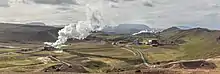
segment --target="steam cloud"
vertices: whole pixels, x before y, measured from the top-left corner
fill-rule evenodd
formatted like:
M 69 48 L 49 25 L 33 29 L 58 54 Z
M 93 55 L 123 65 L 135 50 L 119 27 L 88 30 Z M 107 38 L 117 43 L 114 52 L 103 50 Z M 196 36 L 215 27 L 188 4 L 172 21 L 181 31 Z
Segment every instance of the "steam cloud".
M 86 7 L 87 11 L 86 12 L 86 16 L 87 16 L 85 21 L 78 21 L 78 22 L 74 24 L 70 24 L 67 26 L 66 26 L 58 32 L 59 36 L 58 35 L 58 40 L 54 43 L 45 42 L 45 44 L 50 45 L 53 47 L 58 48 L 69 39 L 71 38 L 76 39 L 83 39 L 90 35 L 90 32 L 94 31 L 98 31 L 102 29 L 103 26 L 104 28 L 104 24 L 102 23 L 103 21 L 101 12 L 97 9 L 92 7 L 91 6 L 87 4 Z
M 137 35 L 143 33 L 153 33 L 151 31 L 147 30 L 142 30 L 142 31 L 132 34 L 133 35 Z
M 152 29 L 143 30 L 136 33 L 131 34 L 134 35 L 136 35 L 144 33 L 157 33 L 163 31 L 163 29 L 150 28 Z

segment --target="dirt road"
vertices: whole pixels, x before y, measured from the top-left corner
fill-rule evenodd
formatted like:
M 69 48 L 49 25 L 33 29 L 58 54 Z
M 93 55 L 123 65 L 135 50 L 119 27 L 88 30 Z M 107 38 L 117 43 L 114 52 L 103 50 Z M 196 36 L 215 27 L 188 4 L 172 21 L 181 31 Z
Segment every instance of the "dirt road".
M 144 65 L 148 67 L 150 67 L 149 63 L 147 61 L 146 56 L 145 58 L 143 51 L 142 53 L 141 49 L 136 49 L 132 47 L 128 46 L 130 45 L 124 45 L 126 46 L 122 47 L 121 48 L 126 50 L 134 54 L 134 56 L 139 56 L 142 60 Z M 116 46 L 117 46 L 117 45 L 116 44 Z

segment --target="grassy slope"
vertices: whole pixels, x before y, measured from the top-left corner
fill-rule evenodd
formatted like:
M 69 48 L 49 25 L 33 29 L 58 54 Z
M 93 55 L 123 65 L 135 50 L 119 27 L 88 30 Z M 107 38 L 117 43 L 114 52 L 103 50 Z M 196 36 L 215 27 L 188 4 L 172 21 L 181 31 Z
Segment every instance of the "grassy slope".
M 151 63 L 161 61 L 177 60 L 188 59 L 200 59 L 213 57 L 220 56 L 220 41 L 219 44 L 216 40 L 220 35 L 220 31 L 215 31 L 199 28 L 187 30 L 181 30 L 177 28 L 173 27 L 168 29 L 163 32 L 162 32 L 159 34 L 163 37 L 160 38 L 165 38 L 165 40 L 172 41 L 181 40 L 186 41 L 185 43 L 175 46 L 163 46 L 155 48 L 153 48 L 149 46 L 145 45 L 135 46 L 132 47 L 139 49 L 143 49 L 145 56 L 148 57 L 149 62 Z M 138 38 L 146 42 L 148 39 L 152 39 L 147 36 L 141 35 L 143 36 L 135 36 L 120 39 L 125 39 L 123 40 L 129 39 L 132 41 L 133 37 L 134 39 Z M 119 36 L 98 36 L 101 37 L 113 39 L 122 36 L 123 37 L 123 35 L 121 35 Z M 145 50 L 148 49 L 150 50 Z
M 56 62 L 52 62 L 45 64 L 42 62 L 36 59 L 40 57 L 41 56 L 33 56 L 31 55 L 42 54 L 40 55 L 44 54 L 48 54 L 49 53 L 39 52 L 31 54 L 25 54 L 15 53 L 15 52 L 20 50 L 21 49 L 16 49 L 4 48 L 0 48 L 0 71 L 5 72 L 6 70 L 6 72 L 10 71 L 15 72 L 29 72 L 40 71 L 42 69 L 50 66 L 56 64 Z M 58 57 L 60 57 L 64 56 L 70 56 L 64 53 L 63 55 L 62 53 L 62 56 L 61 55 L 60 53 L 60 56 Z M 56 53 L 50 53 L 53 54 L 55 55 L 55 54 Z M 59 55 L 59 54 L 56 54 L 57 55 Z
M 132 46 L 139 49 L 143 49 L 144 52 L 146 57 L 148 57 L 150 63 L 162 61 L 176 60 L 195 59 L 202 59 L 209 58 L 213 57 L 220 56 L 220 42 L 217 42 L 216 40 L 220 35 L 220 31 L 215 31 L 199 28 L 187 30 L 182 30 L 175 28 L 170 28 L 169 30 L 165 30 L 165 31 L 161 33 L 162 37 L 166 39 L 163 40 L 171 41 L 180 40 L 184 40 L 185 42 L 185 43 L 174 46 L 170 45 L 162 46 L 154 48 L 150 47 L 146 45 L 136 46 Z M 147 37 L 146 39 L 148 39 Z
M 147 56 L 145 57 L 148 57 L 150 63 L 152 63 L 164 61 L 177 60 L 179 56 L 180 57 L 184 55 L 185 54 L 177 50 L 169 49 L 164 49 L 158 48 L 161 50 L 157 51 L 153 51 L 145 52 Z
M 215 40 L 219 37 L 220 31 L 213 31 L 205 29 L 197 28 L 198 29 L 193 29 L 189 30 L 181 31 L 175 34 L 168 38 L 170 40 L 175 39 L 187 41 L 185 43 L 180 45 L 176 50 L 177 50 L 184 53 L 185 55 L 178 58 L 179 59 L 197 59 L 208 58 L 218 56 L 220 55 L 220 43 Z
M 220 43 L 215 40 L 217 39 L 219 34 L 220 34 L 220 32 L 214 31 L 206 32 L 208 31 L 203 31 L 199 32 L 195 32 L 187 35 L 189 36 L 182 38 L 183 39 L 188 42 L 184 44 L 179 48 L 183 50 L 186 55 L 183 57 L 181 58 L 186 59 L 191 59 L 204 58 L 208 58 L 215 57 L 220 55 Z
M 72 44 L 71 46 L 67 47 L 67 51 L 68 51 L 72 54 L 76 53 L 75 54 L 80 57 L 87 57 L 90 61 L 87 62 L 85 66 L 86 69 L 90 72 L 102 72 L 113 71 L 113 69 L 122 69 L 126 70 L 130 68 L 133 68 L 134 65 L 138 65 L 136 63 L 136 58 L 138 58 L 134 56 L 133 53 L 130 52 L 124 49 L 118 48 L 120 47 L 115 47 L 110 44 L 106 44 L 86 43 L 79 43 L 77 44 Z
M 79 64 L 83 66 L 88 70 L 91 72 L 103 72 L 110 71 L 113 69 L 119 69 L 123 68 L 124 69 L 128 69 L 133 67 L 133 65 L 137 65 L 136 57 L 130 52 L 124 49 L 118 48 L 120 47 L 115 47 L 110 44 L 104 44 L 97 42 L 98 43 L 92 42 L 83 42 L 79 43 L 74 43 L 69 46 L 70 47 L 63 48 L 65 49 L 69 51 L 69 52 L 60 53 L 56 53 L 48 51 L 44 51 L 27 54 L 13 53 L 21 49 L 14 48 L 16 49 L 4 48 L 0 48 L 0 71 L 4 71 L 23 72 L 30 72 L 39 71 L 42 69 L 50 66 L 56 64 L 56 62 L 50 62 L 46 64 L 45 65 L 42 61 L 36 60 L 37 58 L 42 57 L 49 55 L 55 55 L 58 57 L 56 58 L 62 59 L 68 62 L 74 63 L 75 64 Z M 32 48 L 29 44 L 23 45 L 24 44 L 20 45 L 21 46 L 28 46 L 24 48 Z M 35 49 L 35 46 L 33 46 L 33 49 Z M 90 60 L 90 62 L 86 62 L 86 61 Z M 15 46 L 20 46 L 18 44 Z M 84 63 L 86 64 L 81 64 Z M 98 65 L 101 64 L 100 66 Z

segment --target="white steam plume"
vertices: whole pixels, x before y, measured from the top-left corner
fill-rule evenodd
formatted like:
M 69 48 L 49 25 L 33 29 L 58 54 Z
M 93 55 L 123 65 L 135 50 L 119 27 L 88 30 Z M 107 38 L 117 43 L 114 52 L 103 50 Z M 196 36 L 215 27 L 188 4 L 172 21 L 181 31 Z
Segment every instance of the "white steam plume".
M 150 28 L 152 29 L 143 30 L 136 33 L 131 34 L 133 35 L 136 35 L 144 33 L 157 33 L 163 31 L 162 29 Z
M 84 21 L 78 21 L 78 22 L 74 24 L 70 24 L 67 26 L 66 26 L 58 32 L 59 36 L 58 35 L 58 39 L 55 43 L 51 43 L 45 42 L 45 44 L 50 45 L 53 47 L 57 48 L 61 48 L 58 46 L 60 46 L 66 42 L 67 40 L 71 38 L 76 39 L 83 39 L 90 35 L 91 32 L 94 31 L 98 31 L 102 29 L 102 27 L 104 27 L 103 23 L 102 23 L 103 21 L 101 12 L 97 9 L 92 7 L 91 6 L 87 4 L 86 7 L 87 8 L 86 15 L 86 20 Z
M 132 34 L 133 35 L 137 35 L 143 33 L 153 33 L 149 30 L 142 30 L 142 31 Z

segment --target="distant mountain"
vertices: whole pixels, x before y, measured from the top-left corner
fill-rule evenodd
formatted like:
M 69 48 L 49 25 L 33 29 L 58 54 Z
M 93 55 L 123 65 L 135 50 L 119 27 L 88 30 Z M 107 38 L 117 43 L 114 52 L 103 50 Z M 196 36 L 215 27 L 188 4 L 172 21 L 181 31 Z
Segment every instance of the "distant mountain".
M 186 26 L 175 26 L 178 28 L 184 30 L 192 29 L 192 27 Z
M 116 33 L 119 34 L 131 34 L 136 33 L 140 31 L 150 29 L 149 27 L 143 24 L 121 24 L 115 28 Z
M 33 22 L 29 23 L 25 23 L 28 25 L 37 25 L 42 26 L 46 26 L 46 24 L 41 22 Z
M 107 27 L 102 30 L 107 33 L 124 34 L 133 34 L 139 32 L 143 30 L 150 30 L 151 28 L 146 25 L 142 24 L 121 24 L 115 27 Z

